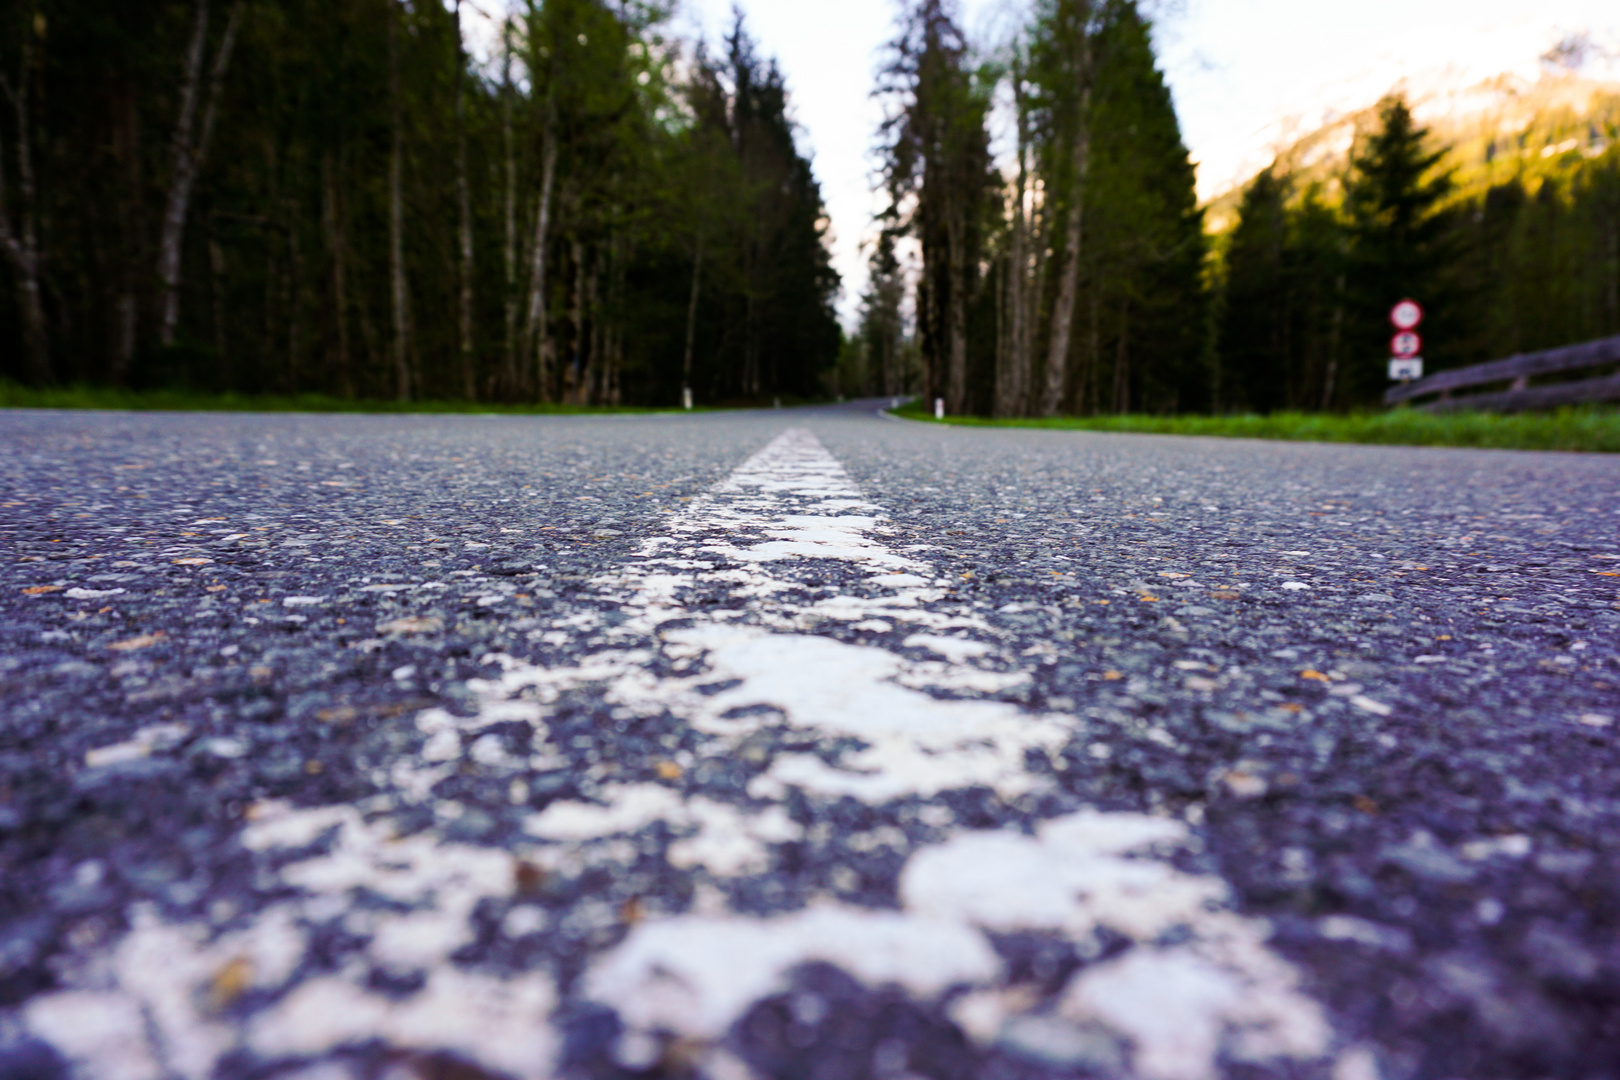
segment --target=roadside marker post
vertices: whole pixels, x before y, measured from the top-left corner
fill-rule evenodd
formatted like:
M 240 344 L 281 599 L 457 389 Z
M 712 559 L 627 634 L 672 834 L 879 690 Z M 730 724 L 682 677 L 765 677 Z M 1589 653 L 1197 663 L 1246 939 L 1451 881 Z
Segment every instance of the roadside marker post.
M 934 413 L 936 421 L 944 419 L 944 403 L 943 398 L 936 398 L 934 405 Z

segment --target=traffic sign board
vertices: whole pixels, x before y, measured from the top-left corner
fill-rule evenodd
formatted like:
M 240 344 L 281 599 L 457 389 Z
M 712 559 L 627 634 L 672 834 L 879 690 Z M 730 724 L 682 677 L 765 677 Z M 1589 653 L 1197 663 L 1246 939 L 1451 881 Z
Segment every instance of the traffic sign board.
M 1423 362 L 1421 357 L 1411 357 L 1407 358 L 1392 358 L 1389 362 L 1389 379 L 1394 380 L 1404 381 L 1422 378 L 1423 372 Z
M 1417 333 L 1410 331 L 1402 331 L 1392 337 L 1390 346 L 1393 357 L 1406 358 L 1416 356 L 1421 352 L 1421 338 Z
M 1422 307 L 1415 301 L 1408 299 L 1403 299 L 1394 306 L 1390 313 L 1390 321 L 1398 329 L 1403 331 L 1412 330 L 1422 321 L 1424 314 Z

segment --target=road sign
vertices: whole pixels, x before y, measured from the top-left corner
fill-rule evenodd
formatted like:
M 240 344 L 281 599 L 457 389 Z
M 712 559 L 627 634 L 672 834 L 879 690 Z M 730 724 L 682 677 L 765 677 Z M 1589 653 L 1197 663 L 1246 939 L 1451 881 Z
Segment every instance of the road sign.
M 1403 299 L 1394 306 L 1390 313 L 1390 321 L 1398 330 L 1407 331 L 1411 330 L 1421 323 L 1424 316 L 1423 308 L 1415 301 L 1408 299 Z
M 1410 331 L 1403 331 L 1393 336 L 1390 347 L 1393 356 L 1399 358 L 1407 358 L 1417 356 L 1421 350 L 1421 338 L 1417 333 Z
M 1406 381 L 1422 378 L 1423 372 L 1423 362 L 1421 357 L 1407 357 L 1403 358 L 1391 358 L 1389 362 L 1389 376 L 1390 380 Z

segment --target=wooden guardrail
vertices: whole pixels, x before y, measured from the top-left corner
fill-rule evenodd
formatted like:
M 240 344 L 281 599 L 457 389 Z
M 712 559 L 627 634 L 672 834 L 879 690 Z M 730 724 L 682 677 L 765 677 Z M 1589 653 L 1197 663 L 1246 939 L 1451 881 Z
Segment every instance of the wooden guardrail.
M 1530 386 L 1531 378 L 1620 363 L 1620 335 L 1584 343 L 1519 355 L 1464 368 L 1448 370 L 1389 389 L 1384 396 L 1386 406 L 1438 394 L 1439 399 L 1414 406 L 1427 411 L 1485 410 L 1509 412 L 1597 402 L 1620 401 L 1620 370 L 1594 378 Z M 1453 392 L 1508 382 L 1507 389 L 1456 396 Z

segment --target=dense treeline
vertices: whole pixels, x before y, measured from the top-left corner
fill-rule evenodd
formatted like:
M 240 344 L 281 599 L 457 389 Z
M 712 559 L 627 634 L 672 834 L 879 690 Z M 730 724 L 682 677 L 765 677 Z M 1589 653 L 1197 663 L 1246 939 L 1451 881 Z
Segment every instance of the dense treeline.
M 1257 410 L 1348 407 L 1375 403 L 1385 386 L 1389 307 L 1402 296 L 1417 298 L 1429 312 L 1422 329 L 1426 370 L 1433 371 L 1620 333 L 1620 152 L 1603 147 L 1603 133 L 1594 133 L 1597 144 L 1569 150 L 1573 168 L 1532 180 L 1521 176 L 1488 186 L 1478 196 L 1459 195 L 1445 156 L 1398 97 L 1380 105 L 1378 126 L 1360 144 L 1341 183 L 1342 198 L 1330 204 L 1320 183 L 1303 183 L 1271 169 L 1259 174 L 1245 190 L 1224 260 L 1224 309 L 1219 322 L 1217 378 L 1224 406 Z
M 699 401 L 816 394 L 840 344 L 820 193 L 787 116 L 787 90 L 775 64 L 761 58 L 738 17 L 718 56 L 667 37 L 664 0 L 523 0 L 499 23 L 455 0 L 2 0 L 0 58 L 6 107 L 0 121 L 0 236 L 9 287 L 0 295 L 1 374 L 40 383 L 76 381 L 378 397 L 670 404 L 689 386 Z M 493 56 L 474 61 L 463 44 L 475 31 L 496 43 Z
M 1133 0 L 1040 0 L 1021 39 L 988 58 L 978 57 L 963 37 L 947 0 L 916 0 L 905 12 L 878 89 L 891 106 L 882 137 L 888 205 L 857 341 L 869 355 L 845 368 L 860 374 L 864 389 L 886 391 L 897 381 L 891 370 L 906 353 L 892 333 L 905 304 L 892 269 L 896 237 L 909 240 L 921 256 L 913 300 L 919 390 L 944 400 L 949 411 L 1013 415 L 1132 410 L 1183 411 L 1208 408 L 1206 246 L 1191 166 L 1165 82 L 1155 63 L 1148 24 Z M 989 127 L 998 91 L 1012 100 L 1014 159 L 1006 173 L 991 161 Z
M 1524 176 L 1475 192 L 1456 185 L 1449 157 L 1397 97 L 1384 102 L 1339 174 L 1329 180 L 1268 168 L 1247 185 L 1233 229 L 1208 237 L 1194 194 L 1194 175 L 1145 20 L 1134 0 L 1039 0 L 1019 40 L 999 51 L 976 51 L 964 40 L 948 0 L 911 0 L 878 87 L 892 108 L 881 136 L 890 204 L 862 310 L 863 322 L 838 371 L 846 391 L 895 392 L 915 355 L 914 386 L 953 412 L 1022 415 L 1353 408 L 1375 404 L 1386 386 L 1390 306 L 1408 295 L 1426 305 L 1425 356 L 1430 371 L 1620 332 L 1620 149 L 1607 149 L 1620 134 L 1592 117 L 1578 139 L 1518 148 L 1523 161 L 1542 161 L 1555 150 L 1573 165 L 1559 174 Z M 897 329 L 908 304 L 894 260 L 897 243 L 910 243 L 920 262 L 911 298 L 916 328 L 911 353 Z M 1013 148 L 1010 160 L 992 164 L 988 152 L 996 122 Z

